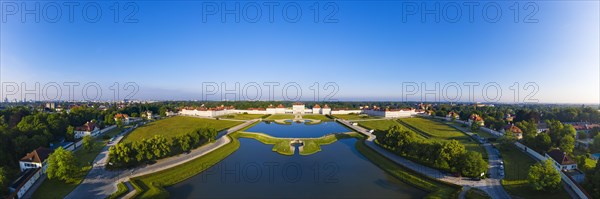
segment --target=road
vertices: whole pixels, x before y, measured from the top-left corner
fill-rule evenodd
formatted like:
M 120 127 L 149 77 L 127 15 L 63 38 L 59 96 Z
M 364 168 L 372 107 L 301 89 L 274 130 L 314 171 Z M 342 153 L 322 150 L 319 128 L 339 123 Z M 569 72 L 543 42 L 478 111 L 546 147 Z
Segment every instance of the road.
M 506 192 L 501 184 L 501 177 L 498 175 L 497 166 L 501 160 L 494 148 L 488 143 L 484 145 L 484 146 L 488 153 L 489 163 L 488 173 L 492 174 L 489 178 L 478 181 L 471 180 L 467 178 L 455 177 L 449 174 L 411 161 L 395 154 L 375 144 L 375 135 L 371 134 L 368 130 L 359 126 L 355 126 L 350 122 L 338 119 L 339 122 L 349 127 L 358 132 L 368 136 L 368 138 L 365 142 L 369 147 L 393 161 L 414 171 L 435 179 L 454 184 L 463 186 L 474 187 L 483 190 L 492 198 L 511 198 L 509 194 Z M 460 194 L 464 196 L 464 192 Z M 467 188 L 463 192 L 469 189 Z
M 78 186 L 69 194 L 65 198 L 69 199 L 88 198 L 105 198 L 116 191 L 118 183 L 128 181 L 130 178 L 144 175 L 167 169 L 187 162 L 213 151 L 230 142 L 230 139 L 224 134 L 229 134 L 239 130 L 257 121 L 258 120 L 248 120 L 241 124 L 221 132 L 215 142 L 209 143 L 191 151 L 189 154 L 182 154 L 159 160 L 155 163 L 150 165 L 146 165 L 136 168 L 123 170 L 111 171 L 104 168 L 108 160 L 108 148 L 119 142 L 126 133 L 121 133 L 114 141 L 103 148 L 102 152 L 98 155 L 94 161 L 93 167 L 81 184 Z

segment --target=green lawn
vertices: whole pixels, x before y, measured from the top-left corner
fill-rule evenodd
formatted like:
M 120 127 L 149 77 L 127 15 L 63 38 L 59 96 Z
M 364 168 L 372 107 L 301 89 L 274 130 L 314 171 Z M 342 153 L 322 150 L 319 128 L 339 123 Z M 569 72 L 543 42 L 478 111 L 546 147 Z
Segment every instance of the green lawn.
M 60 181 L 55 179 L 46 179 L 40 186 L 33 194 L 32 198 L 48 198 L 52 199 L 57 198 L 63 198 L 79 185 L 83 180 L 92 167 L 91 164 L 99 153 L 103 148 L 106 144 L 107 141 L 102 140 L 101 136 L 93 140 L 92 150 L 88 150 L 81 148 L 74 152 L 74 155 L 77 161 L 78 167 L 82 169 L 76 174 L 75 178 L 67 182 Z M 121 128 L 116 128 L 107 133 L 116 133 L 120 132 Z
M 121 197 L 125 195 L 128 191 L 128 189 L 126 185 L 122 182 L 121 182 L 117 184 L 117 191 L 106 198 L 109 199 L 116 199 Z
M 447 124 L 435 121 L 429 119 L 419 118 L 405 118 L 400 120 L 407 124 L 428 135 L 430 139 L 449 140 L 456 140 L 463 144 L 467 150 L 474 151 L 481 153 L 484 158 L 487 158 L 487 152 L 484 147 L 464 133 L 457 129 L 452 127 Z
M 290 114 L 275 114 L 271 115 L 268 117 L 264 119 L 268 120 L 275 120 L 290 119 L 294 119 L 295 116 Z
M 381 119 L 384 117 L 379 117 L 371 116 L 364 114 L 337 114 L 332 116 L 340 119 L 349 120 L 358 120 L 375 119 Z
M 442 139 L 461 139 L 467 136 L 458 130 L 447 125 L 442 123 L 433 121 L 428 119 L 418 118 L 404 118 L 400 120 L 424 132 L 432 137 Z
M 305 119 L 319 120 L 324 121 L 331 120 L 331 119 L 324 115 L 315 114 L 313 115 L 302 115 L 302 118 Z
M 398 179 L 410 185 L 412 185 L 420 189 L 430 192 L 425 198 L 457 198 L 458 194 L 462 188 L 462 187 L 445 183 L 435 180 L 414 172 L 396 163 L 381 155 L 367 146 L 362 140 L 356 141 L 356 145 L 357 150 L 374 164 Z
M 402 126 L 404 126 L 394 120 L 377 120 L 375 121 L 364 121 L 358 122 L 360 126 L 370 130 L 376 130 L 385 131 L 389 129 L 391 127 L 395 125 Z
M 591 170 L 595 168 L 597 163 L 597 160 L 594 160 L 590 158 L 586 158 L 585 163 L 585 167 L 590 169 Z
M 529 167 L 537 162 L 514 146 L 510 144 L 497 144 L 503 159 L 505 167 L 505 177 L 502 183 L 506 191 L 512 196 L 522 198 L 537 198 L 541 199 L 562 198 L 571 198 L 562 187 L 555 193 L 536 191 L 532 189 L 527 180 Z
M 236 121 L 220 120 L 201 118 L 189 117 L 181 116 L 173 117 L 149 123 L 136 129 L 132 132 L 127 135 L 121 142 L 125 143 L 142 140 L 143 139 L 151 138 L 155 135 L 163 135 L 168 138 L 186 134 L 197 130 L 201 128 L 209 127 L 214 128 L 219 131 L 241 124 L 243 122 Z
M 205 155 L 169 169 L 131 179 L 132 186 L 137 190 L 136 194 L 133 198 L 169 198 L 169 193 L 164 188 L 164 187 L 176 184 L 198 174 L 216 164 L 234 152 L 239 148 L 240 144 L 234 132 L 230 137 L 231 142 Z
M 230 114 L 232 115 L 228 115 L 217 117 L 220 118 L 228 119 L 245 120 L 249 120 L 261 118 L 262 117 L 267 115 L 259 114 Z
M 488 195 L 483 191 L 478 189 L 472 188 L 468 190 L 465 196 L 466 199 L 487 199 L 492 198 Z

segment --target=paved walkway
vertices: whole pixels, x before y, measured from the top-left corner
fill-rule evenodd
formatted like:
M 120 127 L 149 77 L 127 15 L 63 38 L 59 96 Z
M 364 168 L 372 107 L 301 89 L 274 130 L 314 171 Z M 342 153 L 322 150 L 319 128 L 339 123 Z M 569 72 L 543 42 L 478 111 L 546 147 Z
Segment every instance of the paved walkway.
M 488 171 L 491 175 L 490 178 L 479 180 L 481 181 L 474 181 L 467 178 L 454 177 L 448 173 L 437 170 L 411 161 L 395 154 L 381 147 L 374 142 L 375 136 L 366 129 L 359 126 L 355 126 L 347 121 L 338 119 L 339 122 L 369 137 L 365 142 L 369 147 L 393 161 L 414 171 L 435 179 L 446 182 L 463 186 L 475 187 L 484 191 L 493 198 L 511 198 L 509 194 L 504 190 L 496 168 L 500 161 L 498 154 L 494 151 L 493 147 L 489 144 L 484 145 L 488 153 L 489 163 L 490 167 Z
M 78 186 L 68 195 L 64 198 L 68 199 L 72 198 L 76 199 L 81 198 L 105 198 L 116 191 L 118 183 L 128 181 L 130 178 L 144 175 L 167 169 L 187 162 L 213 151 L 230 142 L 230 139 L 226 135 L 237 131 L 253 123 L 258 120 L 248 120 L 241 124 L 220 133 L 216 141 L 212 143 L 209 143 L 191 151 L 190 153 L 182 154 L 159 160 L 153 164 L 131 169 L 114 171 L 104 170 L 108 159 L 108 148 L 117 143 L 123 138 L 124 133 L 120 134 L 113 143 L 107 145 L 94 161 L 94 165 L 92 169 L 88 174 L 82 183 Z M 127 195 L 131 195 L 130 191 Z

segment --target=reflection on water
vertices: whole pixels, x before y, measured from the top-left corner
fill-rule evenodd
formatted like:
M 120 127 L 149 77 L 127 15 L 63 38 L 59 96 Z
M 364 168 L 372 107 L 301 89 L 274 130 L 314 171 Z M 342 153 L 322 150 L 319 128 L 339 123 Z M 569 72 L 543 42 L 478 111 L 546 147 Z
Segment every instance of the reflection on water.
M 248 132 L 259 132 L 264 133 L 270 135 L 274 137 L 289 138 L 301 138 L 320 137 L 329 134 L 334 133 L 339 133 L 348 132 L 352 131 L 340 124 L 336 122 L 324 122 L 317 124 L 311 124 L 291 122 L 290 124 L 279 124 L 272 122 L 262 122 L 246 130 Z
M 329 145 L 322 146 L 321 152 L 308 156 L 301 156 L 297 154 L 292 156 L 284 156 L 271 151 L 272 146 L 263 144 L 256 140 L 242 138 L 240 148 L 227 158 L 204 172 L 176 185 L 167 188 L 171 198 L 421 198 L 426 195 L 426 192 L 405 184 L 386 173 L 370 162 L 355 149 L 355 139 L 345 139 Z

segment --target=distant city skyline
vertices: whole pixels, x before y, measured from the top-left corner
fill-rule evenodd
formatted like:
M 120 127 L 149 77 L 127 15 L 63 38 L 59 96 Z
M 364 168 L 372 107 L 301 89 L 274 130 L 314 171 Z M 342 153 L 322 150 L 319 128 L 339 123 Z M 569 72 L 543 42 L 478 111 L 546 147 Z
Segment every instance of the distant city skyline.
M 270 100 L 264 83 L 275 82 L 280 84 L 275 93 L 273 100 L 287 100 L 282 95 L 282 87 L 289 83 L 296 83 L 302 88 L 302 97 L 291 101 L 322 101 L 331 91 L 323 87 L 331 81 L 339 88 L 331 100 L 348 101 L 435 101 L 432 94 L 421 100 L 421 93 L 407 92 L 405 85 L 415 84 L 422 88 L 423 82 L 429 91 L 438 82 L 442 93 L 444 85 L 455 83 L 462 86 L 461 99 L 456 102 L 513 103 L 523 102 L 537 85 L 537 93 L 530 99 L 537 99 L 537 103 L 599 104 L 600 100 L 600 48 L 599 1 L 564 2 L 560 1 L 540 2 L 530 5 L 525 2 L 518 2 L 519 13 L 515 13 L 515 2 L 458 2 L 405 2 L 377 1 L 367 5 L 360 1 L 318 2 L 319 13 L 315 13 L 315 2 L 280 2 L 271 21 L 268 2 L 251 3 L 242 1 L 217 3 L 184 1 L 174 2 L 136 2 L 134 6 L 121 3 L 118 18 L 110 8 L 113 2 L 99 2 L 102 17 L 96 22 L 88 16 L 73 15 L 73 23 L 65 11 L 57 22 L 52 21 L 52 13 L 40 13 L 40 21 L 36 22 L 37 15 L 3 12 L 0 31 L 0 77 L 2 98 L 22 99 L 22 91 L 35 88 L 35 82 L 39 82 L 38 101 L 53 97 L 56 93 L 50 85 L 46 91 L 42 91 L 45 85 L 56 83 L 62 88 L 61 100 L 69 100 L 67 83 L 78 82 L 73 99 L 83 100 L 82 88 L 89 83 L 97 82 L 102 91 L 99 100 L 123 99 L 131 92 L 123 86 L 133 81 L 138 89 L 131 99 L 148 100 L 204 100 L 231 100 L 232 95 L 223 97 L 220 92 L 208 97 L 202 83 L 232 86 L 238 81 L 241 87 L 254 82 L 262 87 L 261 100 Z M 482 87 L 497 83 L 502 90 L 502 96 L 496 101 L 493 90 L 489 90 L 487 95 L 482 94 Z M 473 100 L 466 98 L 469 94 L 464 84 L 479 83 Z M 446 102 L 456 94 L 452 88 L 448 93 L 439 94 L 439 101 Z M 302 14 L 300 20 L 294 22 L 296 4 Z M 496 22 L 494 11 L 496 4 L 502 13 Z M 257 5 L 262 7 L 261 14 L 250 12 Z M 315 81 L 319 84 L 319 97 L 315 99 Z M 119 96 L 115 97 L 114 82 L 119 84 Z M 13 93 L 9 85 L 16 85 L 21 93 Z M 241 13 L 237 15 L 227 11 L 237 7 Z M 50 2 L 40 1 L 40 8 L 46 8 Z M 15 5 L 35 6 L 35 1 Z M 244 101 L 242 89 L 238 89 L 238 97 Z M 432 13 L 424 11 L 437 6 L 438 10 Z M 474 14 L 467 11 L 468 6 L 474 6 Z M 461 7 L 462 11 L 453 13 L 456 5 Z M 3 1 L 4 9 L 13 5 Z M 515 100 L 515 91 L 519 91 L 519 99 Z M 88 6 L 82 2 L 76 9 Z M 139 8 L 130 16 L 133 7 Z M 462 16 L 455 22 L 453 16 Z M 96 95 L 93 90 L 86 95 Z M 261 16 L 253 22 L 253 16 Z

